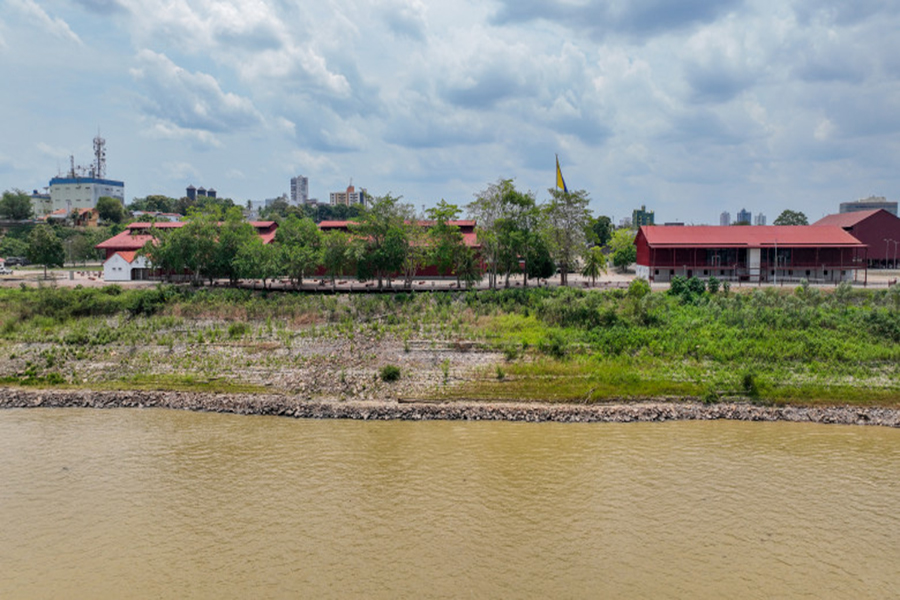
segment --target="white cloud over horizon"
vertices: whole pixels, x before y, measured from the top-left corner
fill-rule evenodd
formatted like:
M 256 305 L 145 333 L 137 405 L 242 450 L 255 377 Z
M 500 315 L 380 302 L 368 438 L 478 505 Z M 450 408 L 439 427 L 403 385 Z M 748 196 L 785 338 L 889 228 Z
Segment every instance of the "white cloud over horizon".
M 591 193 L 593 212 L 621 218 L 642 204 L 657 210 L 658 220 L 716 223 L 721 210 L 765 212 L 771 222 L 782 209 L 804 210 L 812 219 L 836 210 L 839 202 L 871 195 L 900 196 L 896 159 L 900 128 L 900 43 L 894 34 L 900 24 L 900 8 L 874 1 L 712 0 L 613 2 L 609 0 L 499 0 L 491 5 L 471 1 L 343 0 L 312 4 L 264 0 L 10 0 L 0 8 L 0 68 L 11 86 L 28 92 L 0 99 L 0 107 L 12 117 L 0 148 L 6 159 L 0 169 L 0 188 L 39 188 L 54 174 L 61 147 L 84 153 L 99 126 L 108 141 L 109 177 L 125 180 L 128 198 L 157 193 L 180 195 L 188 183 L 210 186 L 242 203 L 287 192 L 291 175 L 309 176 L 312 196 L 323 198 L 352 181 L 376 194 L 392 192 L 421 207 L 444 199 L 462 205 L 498 177 L 510 177 L 542 199 L 553 182 L 554 154 L 558 154 L 568 183 Z

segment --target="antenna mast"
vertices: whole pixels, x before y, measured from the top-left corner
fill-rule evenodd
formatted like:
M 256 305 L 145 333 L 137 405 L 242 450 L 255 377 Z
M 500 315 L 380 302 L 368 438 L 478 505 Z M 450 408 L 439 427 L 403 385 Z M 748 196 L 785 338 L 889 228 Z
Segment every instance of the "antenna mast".
M 106 170 L 106 152 L 105 148 L 106 140 L 100 136 L 99 129 L 98 134 L 93 140 L 94 156 L 94 162 L 91 169 L 93 178 L 105 178 Z

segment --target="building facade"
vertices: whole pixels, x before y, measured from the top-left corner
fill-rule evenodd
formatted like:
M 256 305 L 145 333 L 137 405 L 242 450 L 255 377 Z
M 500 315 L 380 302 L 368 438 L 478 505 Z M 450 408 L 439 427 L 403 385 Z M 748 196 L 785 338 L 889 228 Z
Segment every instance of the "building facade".
M 864 281 L 867 274 L 866 245 L 840 227 L 780 226 L 737 227 L 695 226 L 674 228 L 645 226 L 640 229 L 635 239 L 637 255 L 637 276 L 651 281 L 668 282 L 675 276 L 704 278 L 715 277 L 722 280 L 761 283 L 795 282 L 806 279 L 812 283 L 835 283 L 843 281 Z
M 333 192 L 329 194 L 329 201 L 331 205 L 342 205 L 349 206 L 352 204 L 361 204 L 366 207 L 368 195 L 365 188 L 361 188 L 358 192 L 352 184 L 343 192 Z
M 647 211 L 645 205 L 642 205 L 640 209 L 633 210 L 632 217 L 632 226 L 636 228 L 645 225 L 655 225 L 655 215 L 654 211 Z
M 880 268 L 896 268 L 900 257 L 900 218 L 884 209 L 865 211 L 856 211 L 829 215 L 812 224 L 812 226 L 837 226 L 868 246 L 867 258 L 869 267 Z
M 124 204 L 124 182 L 90 177 L 76 177 L 56 177 L 50 180 L 49 192 L 51 213 L 62 209 L 69 211 L 76 209 L 88 209 L 95 208 L 99 198 L 105 196 L 116 198 Z
M 308 203 L 309 197 L 309 182 L 308 178 L 301 175 L 291 178 L 290 198 L 292 203 L 296 205 Z
M 898 216 L 898 201 L 887 201 L 885 197 L 870 196 L 869 198 L 848 202 L 840 203 L 839 213 L 847 213 L 878 210 L 882 209 L 895 216 Z

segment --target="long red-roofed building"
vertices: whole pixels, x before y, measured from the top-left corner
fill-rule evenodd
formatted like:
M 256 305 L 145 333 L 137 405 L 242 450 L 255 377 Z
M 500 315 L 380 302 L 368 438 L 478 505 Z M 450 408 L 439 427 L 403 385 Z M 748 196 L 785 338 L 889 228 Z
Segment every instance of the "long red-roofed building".
M 680 227 L 644 226 L 638 231 L 635 241 L 637 253 L 636 275 L 654 282 L 668 282 L 675 276 L 706 278 L 712 277 L 735 281 L 764 282 L 806 279 L 819 282 L 859 281 L 859 272 L 864 271 L 861 279 L 865 282 L 867 246 L 838 226 L 686 226 Z

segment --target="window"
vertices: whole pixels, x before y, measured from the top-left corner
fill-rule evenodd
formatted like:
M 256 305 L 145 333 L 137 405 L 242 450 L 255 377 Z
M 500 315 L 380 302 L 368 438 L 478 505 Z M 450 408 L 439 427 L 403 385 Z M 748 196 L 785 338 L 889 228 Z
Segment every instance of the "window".
M 823 271 L 823 272 L 826 277 L 828 275 L 828 271 L 826 270 Z
M 806 270 L 805 273 L 805 274 L 808 278 L 810 275 L 810 270 Z
M 708 271 L 706 270 L 704 270 L 703 273 L 705 276 L 708 275 Z
M 654 275 L 659 275 L 659 271 L 657 268 L 654 272 Z

